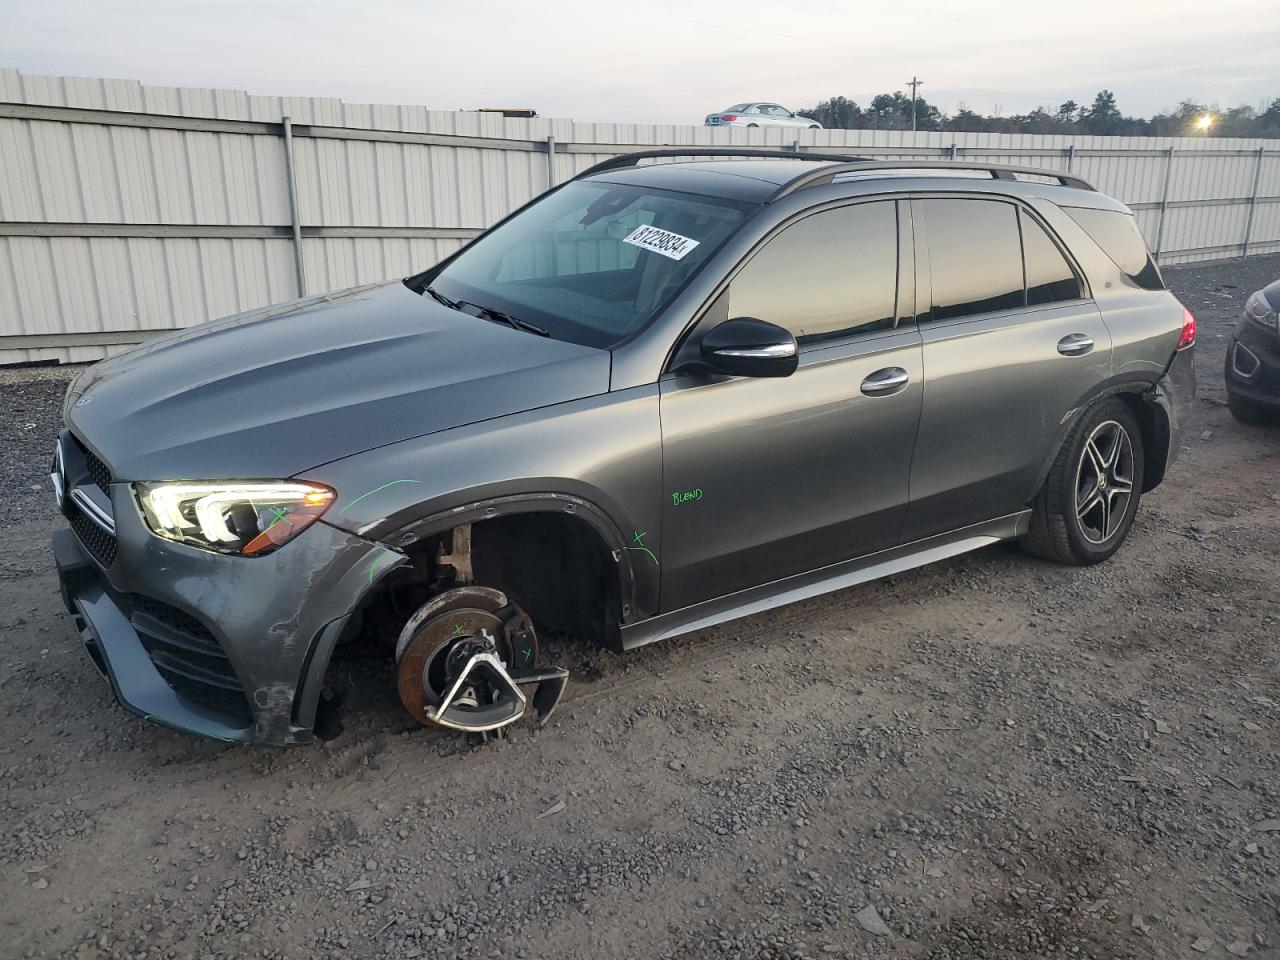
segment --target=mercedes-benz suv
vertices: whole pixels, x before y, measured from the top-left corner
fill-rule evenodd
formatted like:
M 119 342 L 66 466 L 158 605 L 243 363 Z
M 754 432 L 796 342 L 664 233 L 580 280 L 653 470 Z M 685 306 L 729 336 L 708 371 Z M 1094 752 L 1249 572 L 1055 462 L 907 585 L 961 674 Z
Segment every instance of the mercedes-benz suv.
M 1009 539 L 1062 564 L 1104 561 L 1125 541 L 1142 497 L 1165 477 L 1192 393 L 1195 320 L 1166 289 L 1128 210 L 1071 174 L 951 163 L 901 163 L 728 149 L 634 153 L 599 164 L 529 203 L 439 264 L 417 275 L 216 320 L 158 338 L 89 368 L 69 389 L 51 479 L 69 526 L 53 538 L 64 597 L 91 654 L 126 708 L 175 727 L 238 742 L 298 743 L 335 728 L 326 668 L 339 648 L 384 649 L 404 707 L 422 723 L 483 734 L 555 707 L 567 677 L 539 651 L 539 633 L 577 633 L 624 650 Z

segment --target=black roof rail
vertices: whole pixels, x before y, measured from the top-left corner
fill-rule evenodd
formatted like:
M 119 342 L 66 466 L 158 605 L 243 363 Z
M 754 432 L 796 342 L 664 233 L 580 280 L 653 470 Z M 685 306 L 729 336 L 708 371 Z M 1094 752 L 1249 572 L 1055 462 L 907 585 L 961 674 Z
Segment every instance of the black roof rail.
M 615 156 L 595 164 L 575 175 L 574 180 L 610 170 L 634 166 L 642 160 L 679 157 L 732 157 L 765 158 L 850 163 L 866 161 L 871 159 L 857 156 L 809 153 L 789 150 L 767 150 L 744 148 L 692 147 L 688 148 L 669 148 L 633 151 Z
M 1017 180 L 1019 174 L 1056 179 L 1061 186 L 1096 191 L 1092 184 L 1080 177 L 1056 170 L 959 160 L 877 160 L 865 157 L 806 151 L 705 147 L 669 148 L 631 151 L 599 162 L 575 175 L 572 179 L 578 179 L 611 170 L 631 167 L 646 159 L 689 157 L 729 157 L 785 159 L 822 162 L 828 165 L 804 173 L 779 187 L 770 198 L 771 202 L 807 187 L 827 184 L 842 174 L 881 170 L 910 169 L 936 170 L 944 175 L 947 170 L 971 170 L 988 172 L 994 179 Z
M 911 169 L 938 170 L 943 176 L 947 170 L 972 170 L 989 172 L 995 180 L 1017 180 L 1019 174 L 1056 179 L 1062 186 L 1093 191 L 1094 187 L 1087 181 L 1075 175 L 1055 170 L 967 161 L 877 160 L 863 159 L 852 162 L 841 162 L 832 166 L 806 172 L 778 188 L 770 198 L 771 202 L 804 188 L 828 184 L 840 175 L 878 170 Z M 821 155 L 811 153 L 810 158 L 821 159 Z

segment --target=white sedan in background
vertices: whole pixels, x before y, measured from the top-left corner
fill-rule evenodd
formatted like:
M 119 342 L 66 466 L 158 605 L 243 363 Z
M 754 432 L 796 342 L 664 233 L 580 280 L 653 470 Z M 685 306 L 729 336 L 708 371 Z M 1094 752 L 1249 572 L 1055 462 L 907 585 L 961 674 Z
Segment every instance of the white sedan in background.
M 814 119 L 796 114 L 777 104 L 766 102 L 747 102 L 732 106 L 721 112 L 707 115 L 703 125 L 714 126 L 760 127 L 797 127 L 815 129 L 821 129 L 821 124 Z

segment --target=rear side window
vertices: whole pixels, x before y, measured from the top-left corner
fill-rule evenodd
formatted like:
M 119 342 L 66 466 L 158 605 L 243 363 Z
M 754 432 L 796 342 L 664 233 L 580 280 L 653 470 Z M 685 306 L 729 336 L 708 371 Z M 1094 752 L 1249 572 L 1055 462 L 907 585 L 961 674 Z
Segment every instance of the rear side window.
M 1037 222 L 1023 211 L 1019 211 L 1026 273 L 1027 305 L 1034 306 L 1078 299 L 1083 295 L 1080 281 L 1070 265 L 1059 249 Z
M 1024 301 L 1022 255 L 1016 209 L 1012 204 L 997 201 L 937 198 L 917 201 L 924 215 L 928 245 L 932 294 L 931 319 L 942 320 L 1023 307 Z
M 897 278 L 897 215 L 894 201 L 878 201 L 836 208 L 807 216 L 776 235 L 745 265 L 732 282 L 729 291 L 729 317 L 755 317 L 787 328 L 801 344 L 833 339 L 863 331 L 889 327 L 894 325 Z
M 1163 290 L 1165 286 L 1133 216 L 1119 211 L 1071 207 L 1062 207 L 1091 237 L 1133 283 L 1144 289 Z

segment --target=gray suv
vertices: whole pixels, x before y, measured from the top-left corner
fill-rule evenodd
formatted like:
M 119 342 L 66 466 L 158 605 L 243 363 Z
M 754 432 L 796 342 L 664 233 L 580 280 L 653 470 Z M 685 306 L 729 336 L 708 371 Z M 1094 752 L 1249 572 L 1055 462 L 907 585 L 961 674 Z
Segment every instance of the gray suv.
M 540 655 L 538 634 L 577 634 L 624 650 L 1010 539 L 1063 564 L 1090 564 L 1109 557 L 1127 536 L 1141 497 L 1165 477 L 1193 391 L 1194 319 L 1165 288 L 1128 210 L 1070 174 L 950 163 L 891 163 L 786 153 L 698 150 L 635 153 L 601 163 L 528 204 L 425 273 L 205 323 L 149 342 L 88 369 L 69 389 L 51 479 L 68 526 L 53 537 L 64 598 L 92 657 L 125 707 L 164 724 L 230 741 L 293 744 L 339 730 L 329 665 L 336 652 L 383 652 L 405 709 L 424 724 L 483 734 L 554 708 L 568 675 Z

